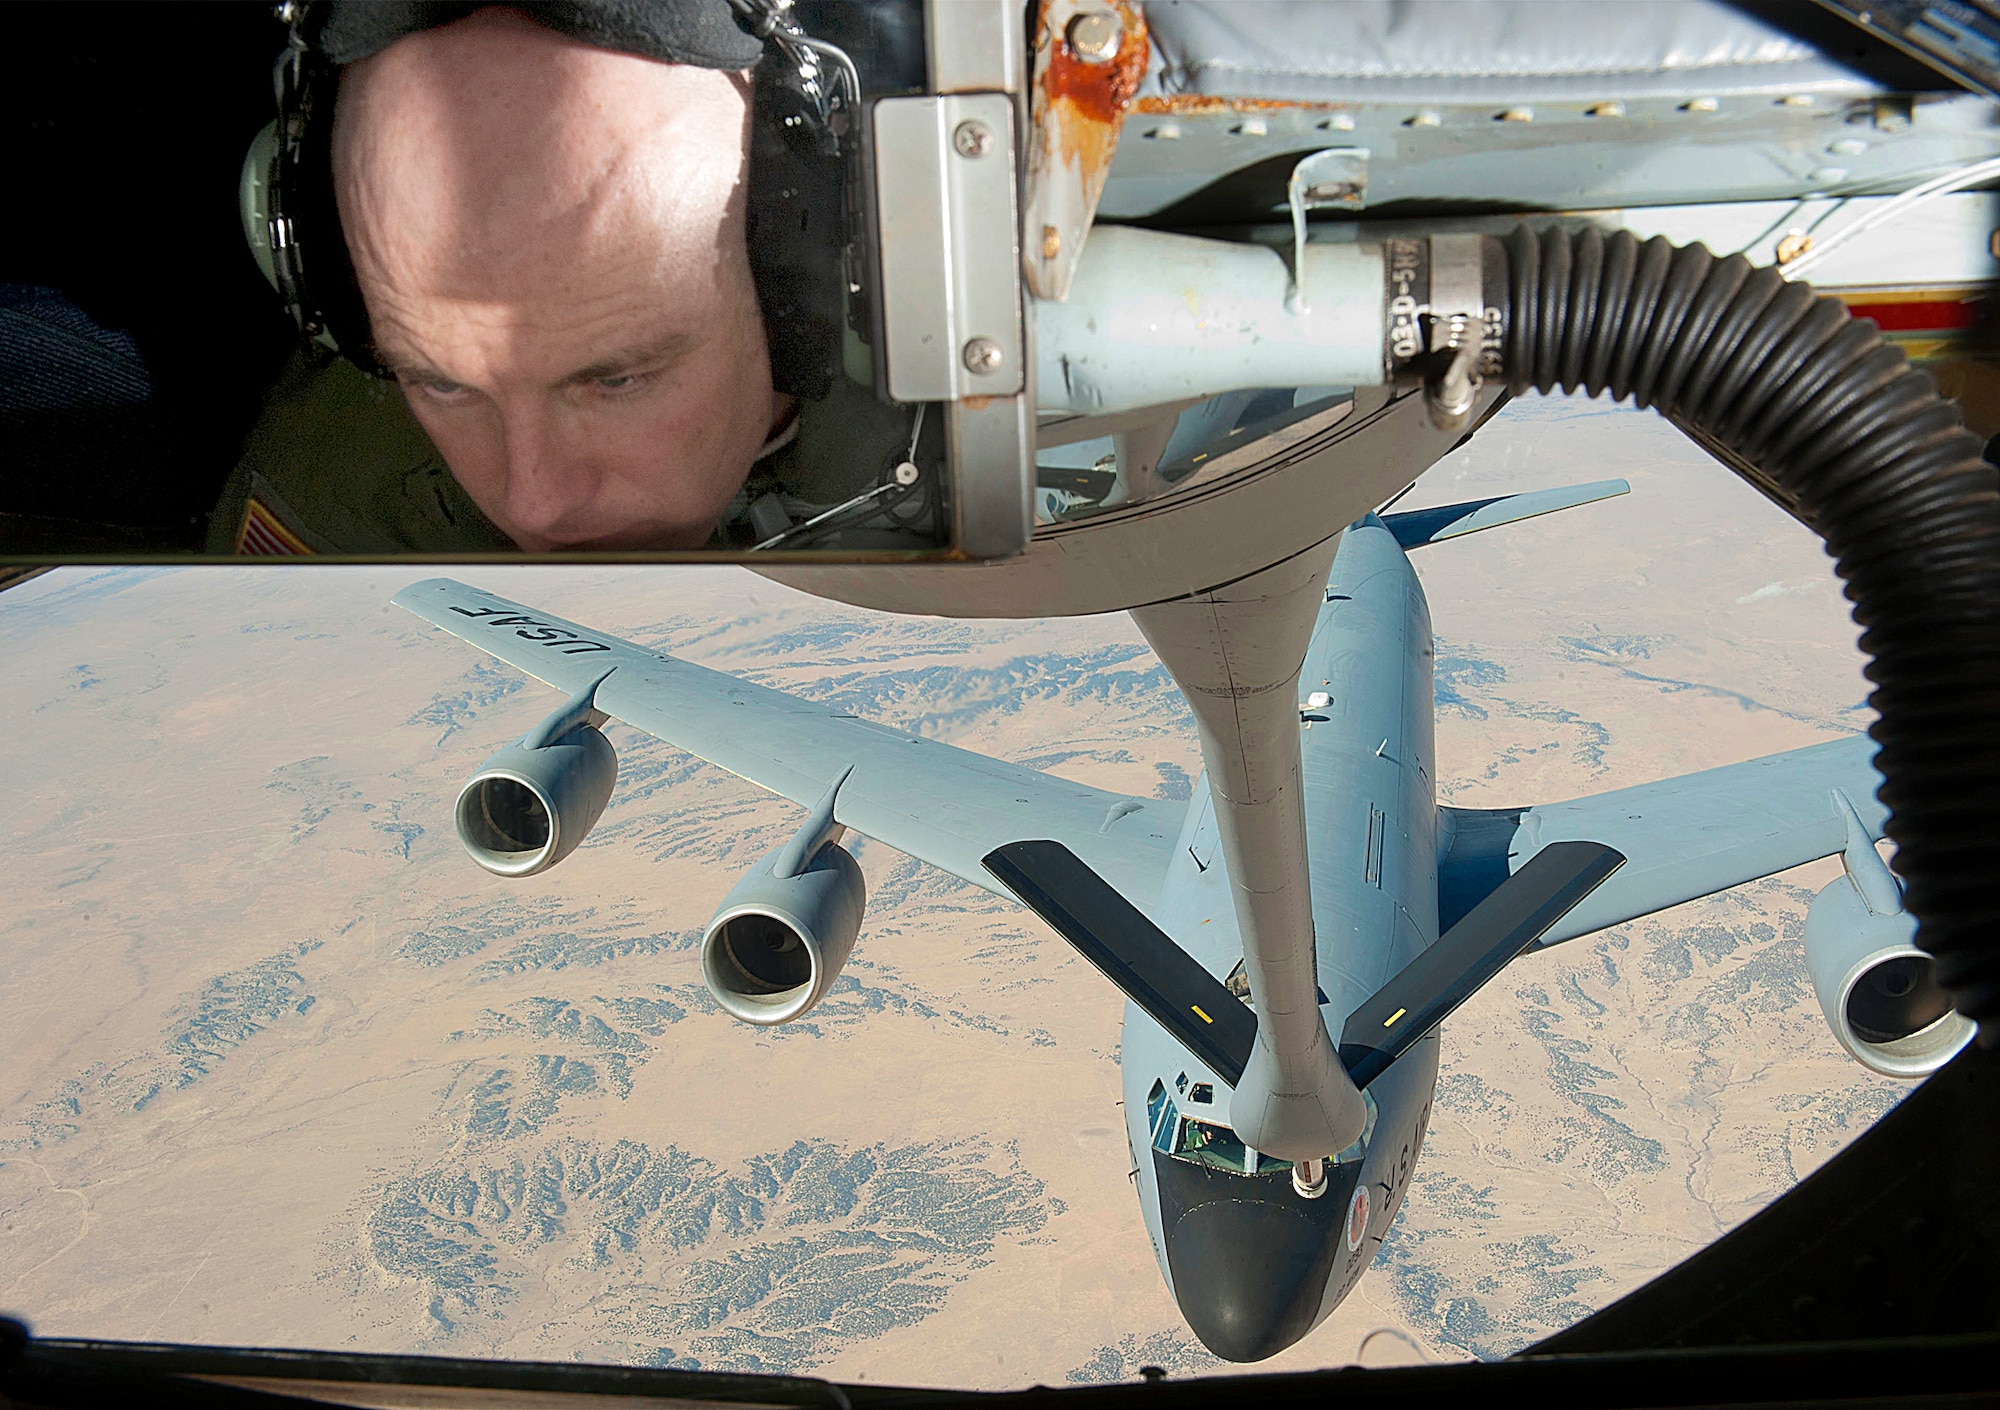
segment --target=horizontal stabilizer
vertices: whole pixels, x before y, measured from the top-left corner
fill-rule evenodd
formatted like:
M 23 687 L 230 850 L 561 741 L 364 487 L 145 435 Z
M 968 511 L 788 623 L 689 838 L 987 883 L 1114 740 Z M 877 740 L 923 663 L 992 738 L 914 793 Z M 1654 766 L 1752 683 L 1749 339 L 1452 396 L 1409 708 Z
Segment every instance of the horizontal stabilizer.
M 1406 550 L 1627 493 L 1631 487 L 1623 479 L 1616 479 L 1384 515 L 1382 521 Z
M 1594 842 L 1570 841 L 1546 846 L 1349 1016 L 1341 1036 L 1339 1058 L 1358 1088 L 1365 1087 L 1615 872 L 1626 860 L 1617 850 Z
M 1060 842 L 1030 839 L 1002 845 L 983 858 L 986 868 L 1181 1044 L 1232 1087 L 1239 1083 L 1255 1041 L 1256 1023 L 1253 1013 L 1121 894 Z

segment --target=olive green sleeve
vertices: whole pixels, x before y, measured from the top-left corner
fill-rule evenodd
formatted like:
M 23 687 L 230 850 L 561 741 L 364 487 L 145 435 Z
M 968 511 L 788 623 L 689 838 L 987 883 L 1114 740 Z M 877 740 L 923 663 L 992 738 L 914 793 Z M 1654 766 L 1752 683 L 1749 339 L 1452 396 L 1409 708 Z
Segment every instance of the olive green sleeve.
M 485 553 L 512 549 L 512 542 L 480 512 L 458 484 L 393 383 L 370 377 L 346 360 L 300 354 L 273 389 L 216 506 L 207 543 L 210 553 L 258 552 L 254 522 L 284 541 L 284 551 L 307 554 Z

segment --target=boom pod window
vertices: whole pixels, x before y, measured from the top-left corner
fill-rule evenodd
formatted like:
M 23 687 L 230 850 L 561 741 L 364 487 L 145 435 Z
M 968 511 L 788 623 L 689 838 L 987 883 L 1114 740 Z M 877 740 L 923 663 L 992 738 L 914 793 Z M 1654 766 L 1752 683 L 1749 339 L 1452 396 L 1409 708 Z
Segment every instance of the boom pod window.
M 1015 190 L 1020 21 L 1009 5 L 668 0 L 636 5 L 361 4 L 358 0 L 296 0 L 278 7 L 190 6 L 129 14 L 148 62 L 124 61 L 87 108 L 60 62 L 27 89 L 34 217 L 0 268 L 6 471 L 0 475 L 0 556 L 19 562 L 168 557 L 656 557 L 915 561 L 1007 555 L 1026 541 L 1032 473 Z M 131 220 L 79 224 L 107 138 L 158 156 L 141 166 Z M 33 14 L 52 51 L 99 70 L 105 58 L 65 6 Z M 938 52 L 955 55 L 949 96 L 935 95 Z

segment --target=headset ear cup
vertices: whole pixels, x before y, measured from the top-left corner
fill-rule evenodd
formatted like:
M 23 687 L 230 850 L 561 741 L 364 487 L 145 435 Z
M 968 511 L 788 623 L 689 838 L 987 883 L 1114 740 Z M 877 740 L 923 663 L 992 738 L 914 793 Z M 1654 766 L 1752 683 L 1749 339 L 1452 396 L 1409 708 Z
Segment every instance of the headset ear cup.
M 270 185 L 277 154 L 276 120 L 264 126 L 252 140 L 246 153 L 239 180 L 239 213 L 248 249 L 266 281 L 276 292 L 279 288 L 272 252 L 270 232 Z
M 390 374 L 377 359 L 365 304 L 355 276 L 338 211 L 333 168 L 333 137 L 338 72 L 329 65 L 320 70 L 315 83 L 315 102 L 306 126 L 296 192 L 290 193 L 301 220 L 297 229 L 303 251 L 310 259 L 311 289 L 322 339 L 369 375 L 387 378 Z
M 287 304 L 304 340 L 341 355 L 372 376 L 389 377 L 374 354 L 365 305 L 355 280 L 339 218 L 332 174 L 332 131 L 339 70 L 315 53 L 301 52 L 292 72 L 281 67 L 280 118 L 253 142 L 241 183 L 240 198 L 251 249 Z M 257 185 L 254 168 L 266 133 L 270 151 L 262 193 L 262 220 L 253 228 L 251 213 Z
M 846 295 L 843 160 L 804 101 L 766 62 L 755 72 L 746 228 L 750 264 L 764 322 L 774 389 L 812 399 L 824 398 L 841 372 Z

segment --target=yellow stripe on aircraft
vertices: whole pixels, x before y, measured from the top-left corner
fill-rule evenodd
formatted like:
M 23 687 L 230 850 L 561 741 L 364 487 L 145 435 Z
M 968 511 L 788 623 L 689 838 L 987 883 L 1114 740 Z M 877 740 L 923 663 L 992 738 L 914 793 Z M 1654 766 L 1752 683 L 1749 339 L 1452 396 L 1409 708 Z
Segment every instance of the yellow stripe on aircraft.
M 1406 1008 L 1399 1008 L 1384 1021 L 1383 1026 L 1386 1028 L 1390 1027 L 1406 1014 Z
M 1212 1024 L 1213 1020 L 1199 1005 L 1191 1005 L 1192 1012 L 1202 1019 L 1204 1023 Z

